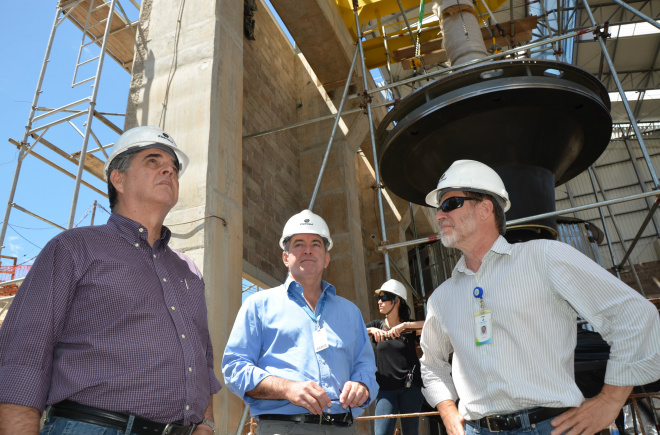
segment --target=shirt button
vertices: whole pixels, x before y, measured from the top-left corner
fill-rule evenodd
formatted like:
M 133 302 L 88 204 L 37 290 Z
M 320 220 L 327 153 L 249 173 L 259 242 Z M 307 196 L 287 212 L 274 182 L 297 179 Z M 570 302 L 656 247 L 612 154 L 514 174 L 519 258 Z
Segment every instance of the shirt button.
M 157 255 L 155 254 L 153 254 L 153 258 L 157 258 Z
M 181 334 L 182 339 L 185 339 L 186 338 L 185 334 Z
M 163 278 L 163 282 L 167 282 L 167 279 L 165 278 Z
M 192 372 L 192 367 L 189 367 L 188 370 L 190 372 Z
M 139 232 L 141 233 L 145 230 L 143 228 L 139 228 Z
M 139 243 L 135 243 L 134 247 L 135 245 L 135 247 L 139 247 Z
M 493 378 L 489 378 L 489 382 L 493 382 Z
M 174 312 L 175 309 L 175 306 L 171 306 L 171 308 Z
M 186 405 L 185 409 L 186 407 L 186 410 L 188 410 L 190 409 L 189 405 Z

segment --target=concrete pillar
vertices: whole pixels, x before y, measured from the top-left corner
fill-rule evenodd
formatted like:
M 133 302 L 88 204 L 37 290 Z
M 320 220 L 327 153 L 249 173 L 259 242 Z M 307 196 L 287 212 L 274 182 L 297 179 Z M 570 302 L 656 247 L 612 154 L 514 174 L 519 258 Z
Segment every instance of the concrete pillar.
M 179 201 L 166 220 L 173 233 L 172 246 L 190 256 L 204 273 L 211 337 L 214 345 L 216 374 L 222 380 L 220 367 L 223 350 L 241 300 L 242 240 L 242 168 L 241 159 L 243 56 L 243 3 L 235 0 L 158 0 L 143 0 L 137 48 L 127 112 L 126 128 L 138 125 L 158 125 L 174 137 L 178 145 L 190 156 L 191 164 L 181 179 Z M 214 399 L 215 416 L 219 434 L 236 433 L 243 406 L 238 398 L 224 388 Z

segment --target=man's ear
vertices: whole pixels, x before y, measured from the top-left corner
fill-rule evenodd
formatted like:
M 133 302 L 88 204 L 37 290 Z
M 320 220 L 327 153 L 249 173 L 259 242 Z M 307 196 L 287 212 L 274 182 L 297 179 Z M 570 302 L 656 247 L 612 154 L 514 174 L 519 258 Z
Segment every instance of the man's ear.
M 113 185 L 115 189 L 118 193 L 124 193 L 123 185 L 124 179 L 124 174 L 119 171 L 119 170 L 116 169 L 111 172 L 110 177 L 110 181 Z
M 494 214 L 494 204 L 490 201 L 491 200 L 485 199 L 479 203 L 479 215 L 482 219 L 486 219 L 490 216 Z
M 286 267 L 288 268 L 289 267 L 288 256 L 287 252 L 283 251 L 282 254 L 282 260 L 285 266 Z

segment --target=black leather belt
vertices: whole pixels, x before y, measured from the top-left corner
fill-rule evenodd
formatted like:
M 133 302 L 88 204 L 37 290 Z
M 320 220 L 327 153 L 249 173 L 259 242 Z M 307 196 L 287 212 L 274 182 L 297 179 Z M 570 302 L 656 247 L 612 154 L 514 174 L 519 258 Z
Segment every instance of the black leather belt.
M 260 420 L 269 420 L 288 421 L 298 423 L 305 423 L 321 425 L 334 425 L 349 426 L 353 424 L 352 413 L 344 413 L 342 414 L 324 414 L 320 415 L 306 414 L 295 414 L 291 415 L 277 414 L 261 414 L 257 416 Z
M 81 422 L 103 426 L 119 430 L 125 430 L 130 416 L 125 414 L 107 411 L 102 409 L 82 405 L 72 401 L 67 400 L 58 403 L 51 406 L 48 416 L 64 418 Z M 191 435 L 196 425 L 190 425 L 186 426 L 182 425 L 182 421 L 178 421 L 170 424 L 159 423 L 137 417 L 135 417 L 131 432 L 137 435 Z
M 485 417 L 479 420 L 480 427 L 486 428 L 491 432 L 497 432 L 513 430 L 520 428 L 523 426 L 520 412 L 503 415 L 496 415 Z M 571 408 L 534 408 L 527 411 L 530 424 L 534 424 L 556 416 L 566 411 Z M 472 426 L 476 425 L 476 421 L 465 421 Z

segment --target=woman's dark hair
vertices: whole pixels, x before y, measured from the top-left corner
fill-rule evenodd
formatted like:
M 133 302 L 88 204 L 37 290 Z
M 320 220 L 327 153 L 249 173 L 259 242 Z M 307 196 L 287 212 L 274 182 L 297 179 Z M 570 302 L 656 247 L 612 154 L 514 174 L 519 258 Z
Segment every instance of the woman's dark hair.
M 411 313 L 410 309 L 407 304 L 403 299 L 399 297 L 398 299 L 400 303 L 398 311 L 399 315 L 400 321 L 405 322 L 407 322 L 411 320 Z
M 393 301 L 397 300 L 400 302 L 398 310 L 399 317 L 401 322 L 411 321 L 411 311 L 406 302 L 400 297 L 390 292 L 383 291 L 383 293 L 386 293 L 391 296 Z

